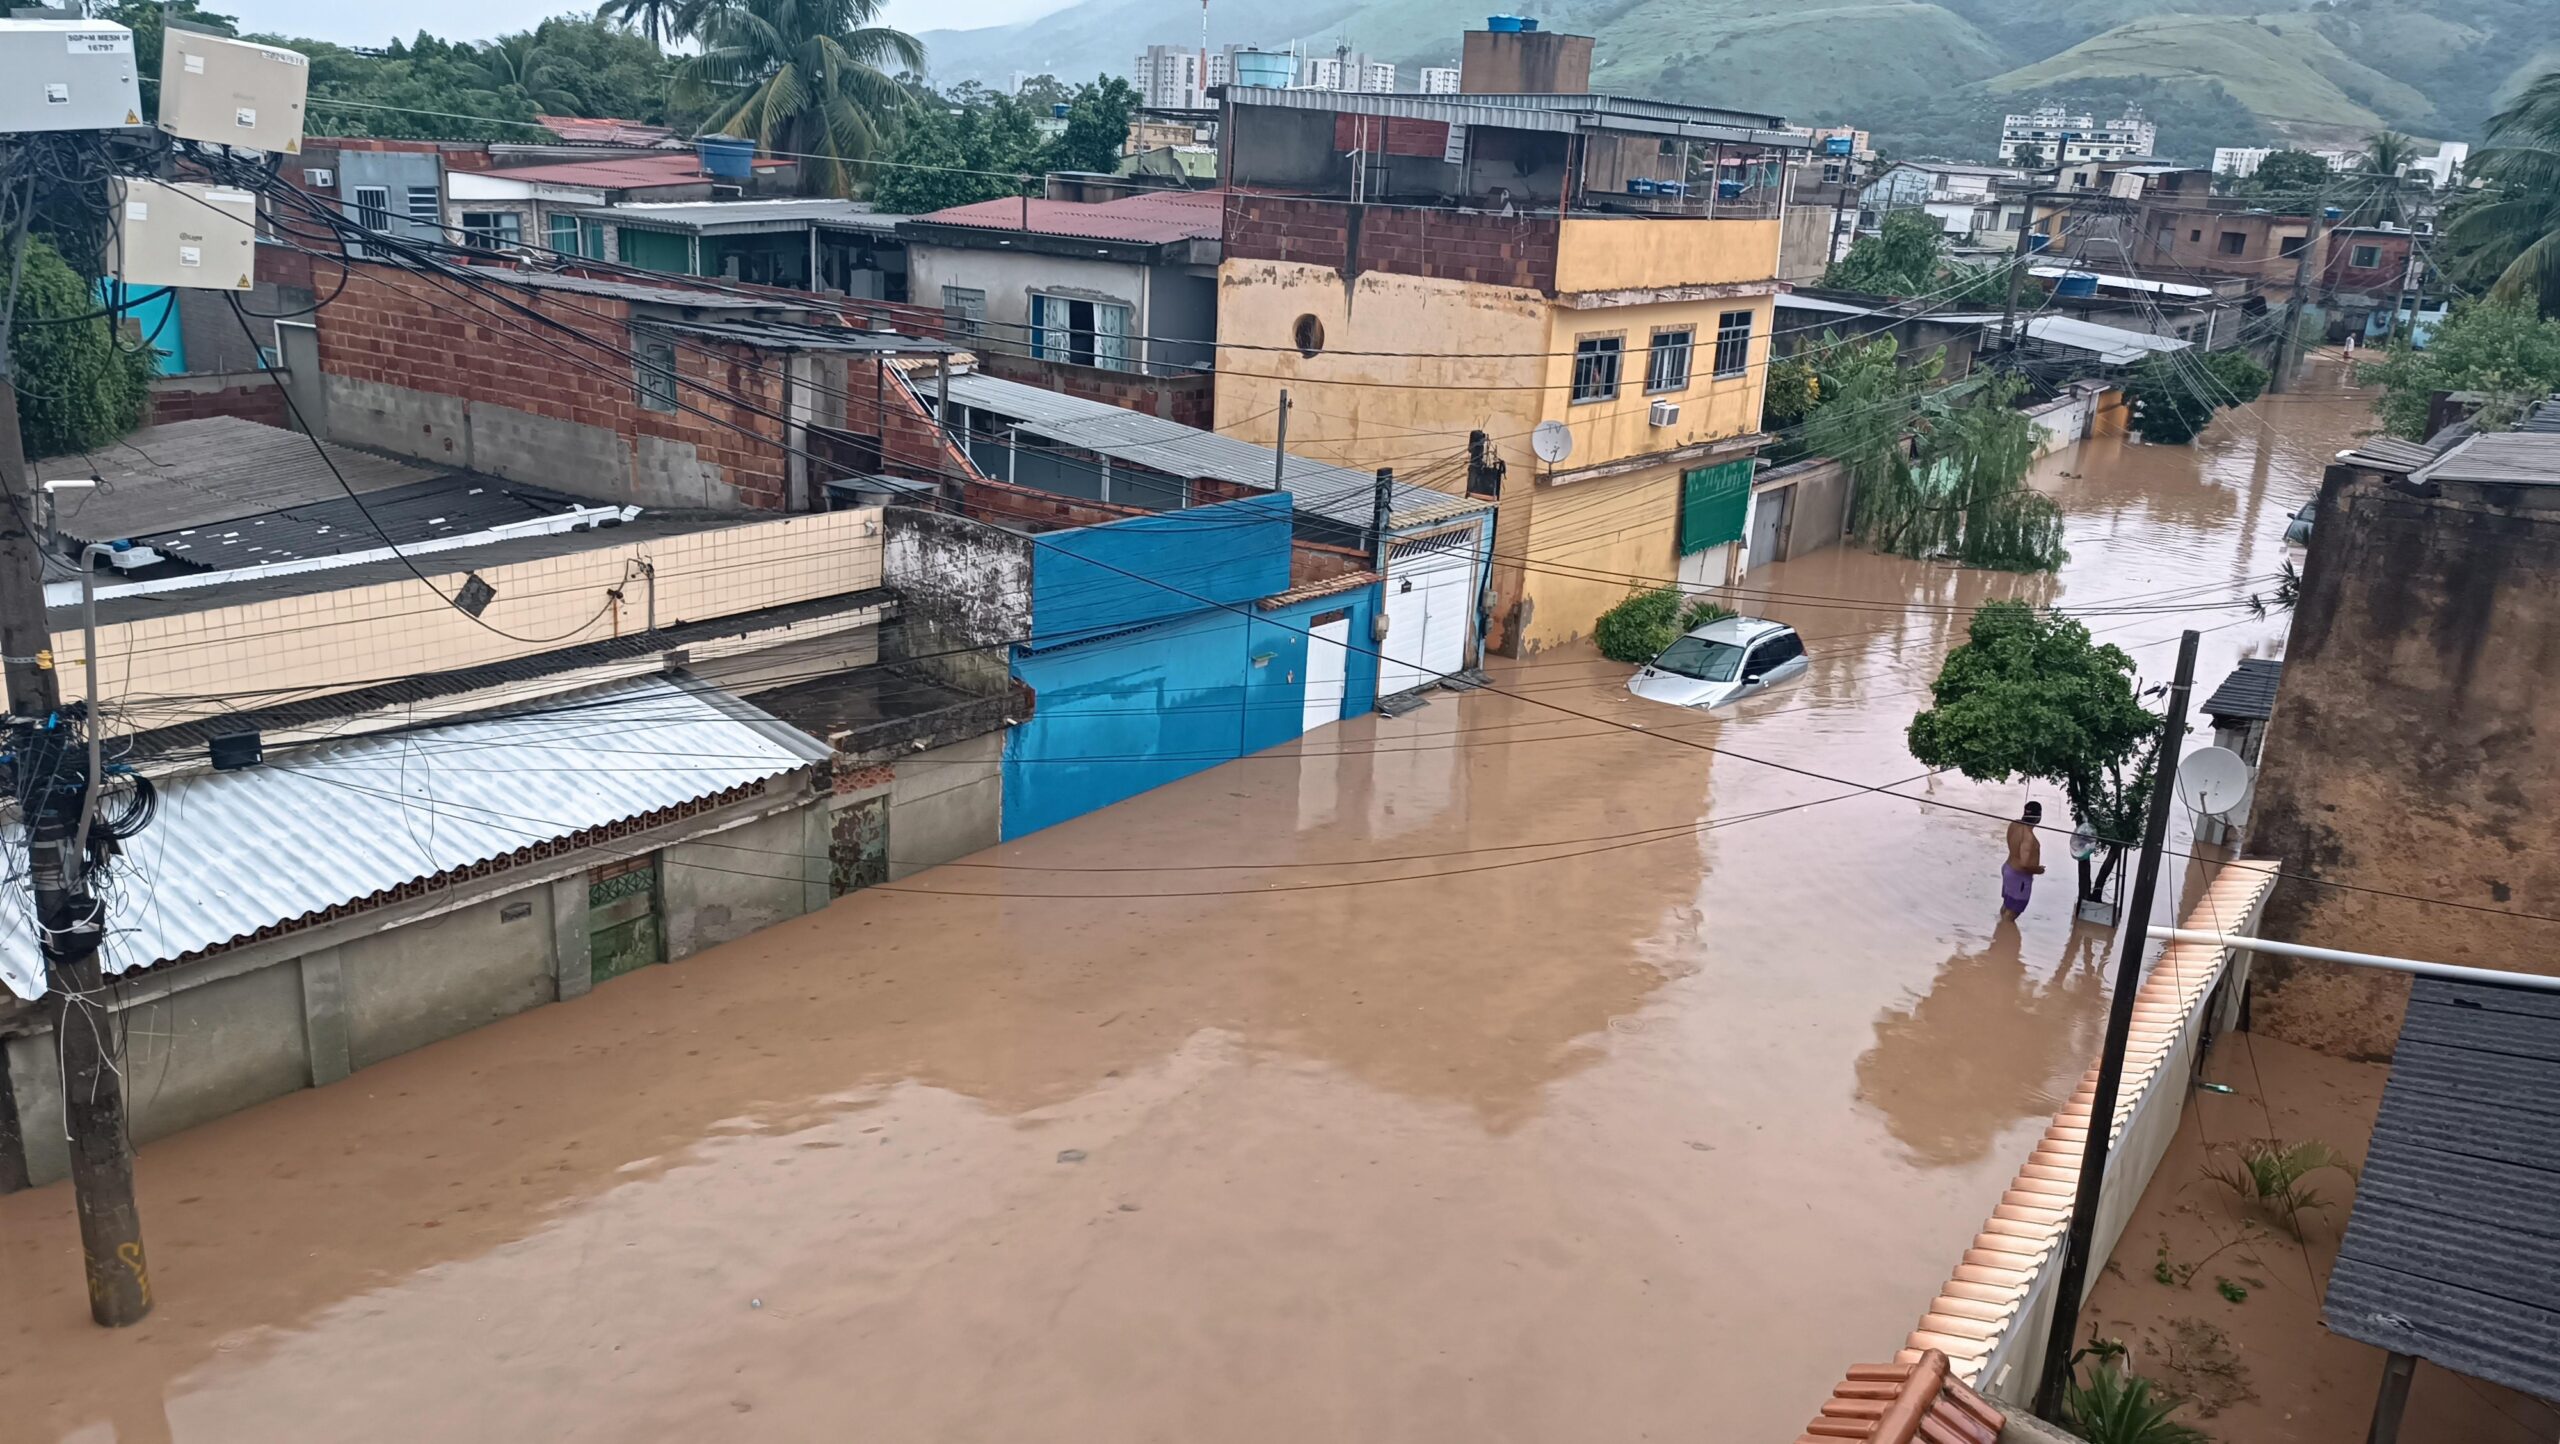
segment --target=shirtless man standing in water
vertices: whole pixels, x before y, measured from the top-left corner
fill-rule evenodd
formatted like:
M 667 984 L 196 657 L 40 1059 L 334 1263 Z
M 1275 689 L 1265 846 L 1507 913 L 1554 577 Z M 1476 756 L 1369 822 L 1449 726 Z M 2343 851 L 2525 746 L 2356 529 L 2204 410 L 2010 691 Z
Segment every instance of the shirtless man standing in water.
M 2041 818 L 2041 803 L 2030 801 L 2025 806 L 2022 818 L 2009 824 L 2007 830 L 2007 857 L 2002 870 L 2002 908 L 2011 917 L 2022 915 L 2028 904 L 2034 877 L 2044 872 L 2037 829 Z

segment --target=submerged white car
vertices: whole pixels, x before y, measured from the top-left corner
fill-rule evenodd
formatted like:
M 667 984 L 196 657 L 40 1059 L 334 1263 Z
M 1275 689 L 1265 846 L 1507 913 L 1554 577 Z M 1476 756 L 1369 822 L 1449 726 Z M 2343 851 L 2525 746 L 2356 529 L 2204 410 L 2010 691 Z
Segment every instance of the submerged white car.
M 1724 705 L 1802 676 L 1810 666 L 1801 638 L 1791 627 L 1764 619 L 1729 616 L 1697 628 L 1680 637 L 1628 681 L 1629 692 L 1636 697 L 1681 707 L 1705 709 Z

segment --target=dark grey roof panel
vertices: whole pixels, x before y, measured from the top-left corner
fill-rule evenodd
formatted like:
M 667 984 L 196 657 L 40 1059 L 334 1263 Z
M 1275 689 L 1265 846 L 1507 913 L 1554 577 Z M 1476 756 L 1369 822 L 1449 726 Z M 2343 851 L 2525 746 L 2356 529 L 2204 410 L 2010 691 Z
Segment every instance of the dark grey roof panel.
M 2543 993 L 2423 980 L 2416 983 L 2323 1312 L 2332 1331 L 2548 1399 L 2560 1394 L 2560 1192 L 2560 999 Z
M 2271 717 L 2282 674 L 2283 662 L 2278 659 L 2242 659 L 2225 680 L 2208 698 L 2201 709 L 2204 715 L 2219 720 L 2265 720 Z
M 341 492 L 310 503 L 132 537 L 178 561 L 211 569 L 259 566 L 454 537 L 573 510 L 581 503 L 574 498 L 486 478 L 457 476 L 430 480 L 364 495 L 361 505 Z
M 83 456 L 51 458 L 36 465 L 40 479 L 95 478 L 104 483 L 86 497 L 65 498 L 61 506 L 60 531 L 80 541 L 114 541 L 345 496 L 348 490 L 371 493 L 414 484 L 443 474 L 440 469 L 398 461 L 332 444 L 316 447 L 311 436 L 234 417 L 213 417 L 142 428 L 120 443 Z

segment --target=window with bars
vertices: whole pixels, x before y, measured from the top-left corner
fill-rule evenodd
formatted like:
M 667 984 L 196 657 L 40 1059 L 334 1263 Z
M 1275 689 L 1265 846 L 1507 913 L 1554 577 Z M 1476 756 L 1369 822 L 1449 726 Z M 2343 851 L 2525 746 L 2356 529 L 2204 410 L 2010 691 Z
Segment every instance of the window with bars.
M 659 412 L 673 412 L 679 409 L 675 351 L 672 341 L 643 339 L 638 342 L 635 354 L 637 401 L 643 409 Z
M 1714 376 L 1720 379 L 1743 375 L 1747 369 L 1753 319 L 1753 313 L 1746 310 L 1723 312 L 1719 318 L 1714 359 Z
M 1624 342 L 1622 336 L 1584 337 L 1577 342 L 1571 394 L 1573 404 L 1614 399 L 1619 391 Z
M 390 217 L 388 188 L 380 186 L 357 186 L 350 189 L 350 198 L 355 222 L 365 229 L 379 231 L 387 228 Z
M 1695 330 L 1685 327 L 1653 332 L 1647 360 L 1646 389 L 1648 393 L 1674 392 L 1686 389 L 1689 383 Z

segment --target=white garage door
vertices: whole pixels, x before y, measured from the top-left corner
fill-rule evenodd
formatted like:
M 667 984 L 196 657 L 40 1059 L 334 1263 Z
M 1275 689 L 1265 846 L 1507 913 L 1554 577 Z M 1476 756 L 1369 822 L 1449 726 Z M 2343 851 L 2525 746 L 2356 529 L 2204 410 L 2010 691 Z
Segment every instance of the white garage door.
M 1418 687 L 1466 668 L 1477 603 L 1474 527 L 1391 545 L 1386 579 L 1388 635 L 1382 647 L 1378 694 L 1384 696 Z

